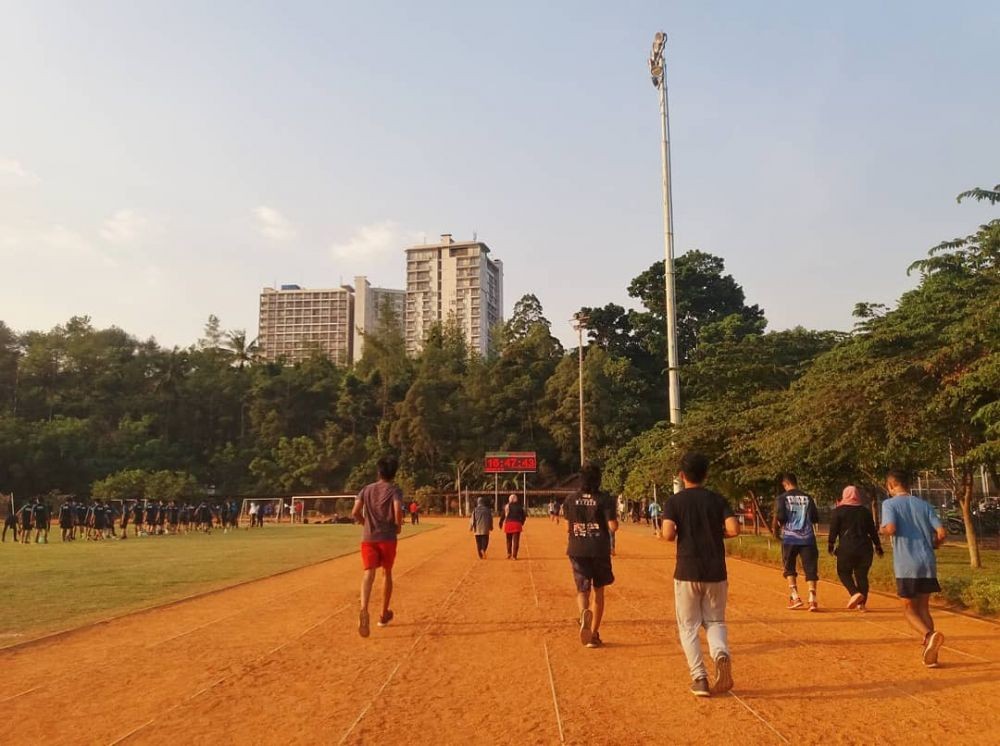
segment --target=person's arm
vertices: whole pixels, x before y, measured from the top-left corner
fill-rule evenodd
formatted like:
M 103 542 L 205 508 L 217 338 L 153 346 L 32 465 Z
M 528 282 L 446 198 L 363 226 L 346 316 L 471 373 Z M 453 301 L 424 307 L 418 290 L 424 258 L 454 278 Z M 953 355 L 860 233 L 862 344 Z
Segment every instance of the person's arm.
M 835 554 L 835 545 L 840 532 L 840 519 L 841 513 L 836 509 L 832 512 L 828 538 L 828 553 L 832 555 Z
M 735 538 L 741 534 L 739 522 L 737 517 L 730 515 L 725 518 L 724 527 L 724 538 Z
M 809 512 L 809 522 L 813 525 L 814 533 L 816 533 L 819 522 L 818 509 L 815 500 L 810 497 L 808 510 Z
M 663 520 L 661 528 L 661 533 L 662 537 L 669 541 L 676 541 L 678 529 L 674 504 L 674 498 L 668 497 L 665 503 L 663 513 Z
M 880 530 L 881 535 L 893 537 L 896 533 L 896 530 L 893 506 L 891 500 L 883 503 L 882 520 Z
M 393 500 L 393 504 L 396 533 L 397 535 L 401 533 L 403 525 L 403 516 L 402 499 L 398 500 Z
M 359 495 L 355 501 L 351 514 L 352 520 L 356 523 L 363 523 L 363 502 Z
M 935 535 L 934 548 L 936 549 L 941 547 L 944 543 L 946 539 L 947 535 L 946 529 L 942 526 L 938 526 L 935 530 Z
M 865 516 L 866 531 L 873 546 L 875 552 L 879 557 L 883 556 L 884 552 L 874 520 L 870 511 L 866 509 Z
M 780 534 L 780 530 L 787 519 L 785 500 L 779 496 L 775 501 L 775 505 L 773 513 L 772 526 L 772 531 L 776 536 Z

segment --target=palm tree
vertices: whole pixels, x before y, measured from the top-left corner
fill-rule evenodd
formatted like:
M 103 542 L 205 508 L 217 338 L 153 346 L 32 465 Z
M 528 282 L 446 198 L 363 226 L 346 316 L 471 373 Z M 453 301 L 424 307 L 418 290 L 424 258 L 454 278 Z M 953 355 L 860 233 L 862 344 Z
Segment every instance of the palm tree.
M 239 330 L 231 330 L 226 333 L 226 347 L 233 355 L 234 362 L 241 371 L 248 364 L 253 363 L 256 359 L 259 348 L 256 339 L 248 343 L 246 331 L 241 329 Z

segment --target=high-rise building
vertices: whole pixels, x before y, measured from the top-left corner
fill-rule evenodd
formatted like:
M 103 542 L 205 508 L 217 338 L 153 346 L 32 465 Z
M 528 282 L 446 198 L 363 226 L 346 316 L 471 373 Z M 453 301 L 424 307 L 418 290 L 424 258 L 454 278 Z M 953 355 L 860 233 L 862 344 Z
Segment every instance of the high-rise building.
M 272 361 L 299 362 L 319 352 L 340 365 L 350 365 L 353 359 L 354 321 L 354 290 L 350 286 L 322 289 L 306 289 L 296 285 L 282 285 L 280 289 L 264 288 L 260 296 L 258 347 L 264 360 Z
M 471 349 L 485 355 L 489 348 L 494 327 L 503 320 L 503 262 L 489 258 L 490 247 L 479 241 L 455 242 L 450 234 L 442 234 L 440 243 L 414 246 L 406 249 L 407 262 L 406 309 L 405 315 L 407 352 L 413 355 L 420 350 L 427 333 L 434 324 L 453 322 L 461 328 Z
M 356 276 L 354 284 L 355 323 L 354 327 L 353 356 L 354 361 L 360 360 L 364 353 L 365 335 L 379 328 L 386 310 L 390 307 L 401 331 L 404 327 L 406 290 L 372 287 L 366 276 Z

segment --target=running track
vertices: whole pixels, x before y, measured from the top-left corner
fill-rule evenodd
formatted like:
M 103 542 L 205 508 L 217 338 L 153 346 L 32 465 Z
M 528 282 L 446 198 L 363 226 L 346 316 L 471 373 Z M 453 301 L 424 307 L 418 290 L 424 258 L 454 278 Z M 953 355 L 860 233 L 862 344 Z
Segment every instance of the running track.
M 839 585 L 820 583 L 821 614 L 785 611 L 783 582 L 777 570 L 730 559 L 729 623 L 736 684 L 732 695 L 697 701 L 687 692 L 687 675 L 672 619 L 672 546 L 633 526 L 621 532 L 601 651 L 581 648 L 576 635 L 572 579 L 564 554 L 564 528 L 538 518 L 529 522 L 518 563 L 504 560 L 501 535 L 494 531 L 489 559 L 478 561 L 465 521 L 445 521 L 444 528 L 411 537 L 399 545 L 394 623 L 363 641 L 356 633 L 357 554 L 165 608 L 127 617 L 47 641 L 0 651 L 0 704 L 6 717 L 0 743 L 118 744 L 381 743 L 637 744 L 646 743 L 1000 743 L 1000 626 L 983 620 L 937 611 L 938 627 L 947 637 L 940 670 L 920 666 L 918 642 L 903 623 L 894 598 L 873 595 L 868 615 L 840 610 L 847 597 Z

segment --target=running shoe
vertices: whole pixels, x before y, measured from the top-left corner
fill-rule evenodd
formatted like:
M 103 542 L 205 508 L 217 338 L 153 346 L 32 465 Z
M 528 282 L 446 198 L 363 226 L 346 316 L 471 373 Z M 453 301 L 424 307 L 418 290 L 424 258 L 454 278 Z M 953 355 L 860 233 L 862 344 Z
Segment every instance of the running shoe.
M 388 625 L 392 620 L 394 618 L 394 614 L 392 610 L 388 610 L 385 614 L 381 614 L 378 622 L 378 627 L 384 627 Z
M 715 679 L 711 690 L 713 694 L 723 694 L 729 691 L 733 688 L 733 684 L 731 660 L 727 654 L 723 653 L 715 659 Z
M 367 610 L 360 610 L 359 619 L 358 631 L 361 637 L 366 638 L 370 635 L 370 625 L 369 614 Z
M 795 610 L 800 609 L 804 606 L 804 602 L 802 601 L 801 597 L 797 596 L 790 596 L 787 607 L 790 610 Z
M 710 697 L 711 695 L 707 678 L 700 678 L 692 682 L 690 690 L 692 694 L 697 697 Z
M 808 609 L 808 611 L 813 612 L 818 612 L 819 610 L 818 602 L 814 599 L 810 599 Z
M 593 613 L 589 608 L 582 610 L 580 621 L 579 637 L 582 644 L 587 646 L 592 640 L 593 634 L 591 630 L 591 626 L 593 618 Z
M 862 613 L 868 612 L 867 611 L 865 603 L 862 603 L 858 605 L 857 610 L 858 611 Z
M 864 599 L 864 595 L 860 593 L 856 593 L 851 596 L 847 605 L 847 609 L 854 609 L 858 607 L 863 604 Z
M 922 655 L 922 659 L 925 666 L 929 668 L 934 668 L 938 667 L 938 654 L 940 649 L 944 642 L 944 634 L 935 631 L 930 633 L 927 638 Z
M 586 645 L 586 647 L 594 649 L 603 647 L 603 642 L 600 637 L 596 632 L 592 634 L 590 641 Z

